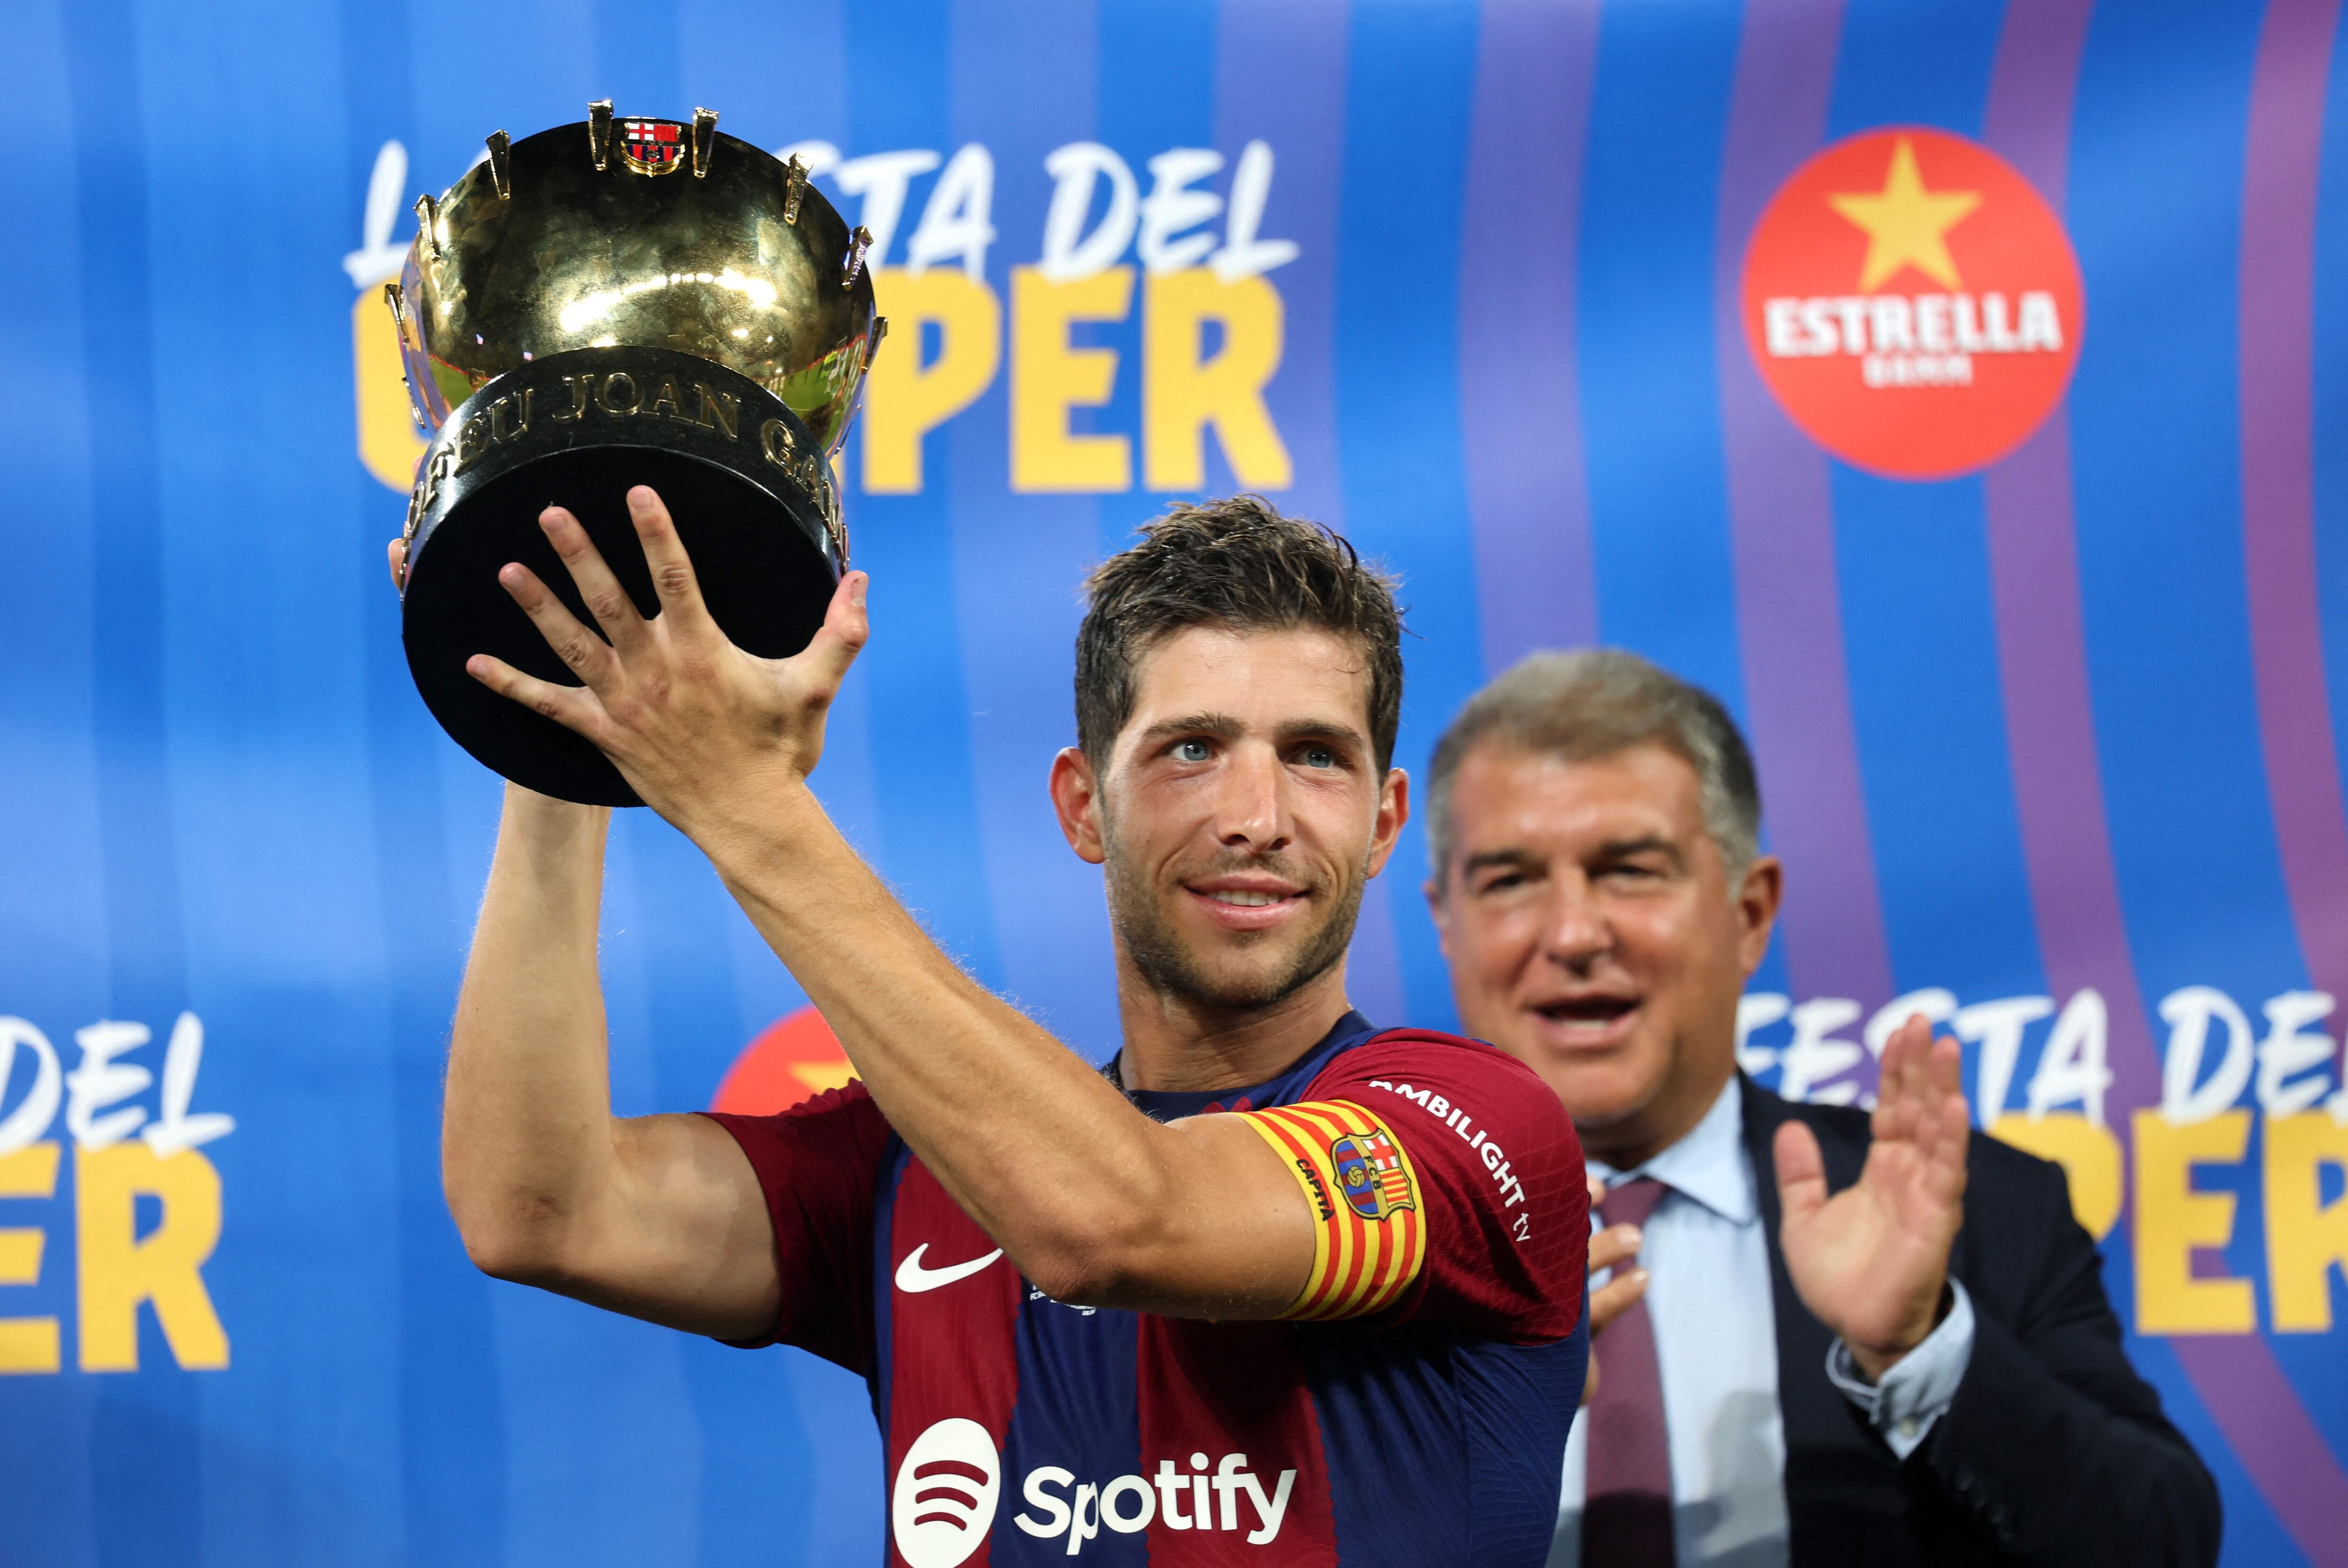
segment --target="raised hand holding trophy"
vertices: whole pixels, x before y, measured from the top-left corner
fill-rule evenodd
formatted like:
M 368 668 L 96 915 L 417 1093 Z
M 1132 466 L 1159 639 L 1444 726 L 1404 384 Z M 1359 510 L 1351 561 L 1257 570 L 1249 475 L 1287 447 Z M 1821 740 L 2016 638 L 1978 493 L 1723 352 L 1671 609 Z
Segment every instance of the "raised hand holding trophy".
M 578 734 L 484 687 L 465 672 L 469 656 L 487 653 L 546 681 L 579 684 L 496 579 L 507 562 L 528 565 L 587 626 L 594 624 L 536 521 L 549 504 L 577 516 L 643 615 L 659 608 L 625 503 L 630 486 L 651 485 L 670 507 L 713 618 L 738 647 L 765 658 L 797 654 L 820 624 L 849 552 L 829 461 L 843 438 L 886 323 L 875 315 L 863 229 L 850 231 L 800 167 L 716 130 L 716 113 L 697 109 L 692 122 L 614 118 L 608 99 L 591 106 L 590 119 L 510 142 L 502 131 L 489 137 L 489 157 L 441 196 L 418 199 L 419 229 L 399 283 L 386 285 L 418 423 L 432 437 L 409 501 L 402 585 L 404 645 L 420 694 L 443 727 L 479 761 L 526 788 L 585 804 L 641 804 L 611 761 Z

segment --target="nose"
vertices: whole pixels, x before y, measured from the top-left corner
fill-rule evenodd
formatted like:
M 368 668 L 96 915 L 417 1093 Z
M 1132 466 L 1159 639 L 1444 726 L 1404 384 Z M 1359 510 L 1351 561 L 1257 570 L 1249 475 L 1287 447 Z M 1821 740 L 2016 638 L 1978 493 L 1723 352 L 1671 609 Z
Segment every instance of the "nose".
M 1577 875 L 1557 877 L 1540 935 L 1543 957 L 1576 975 L 1582 974 L 1612 949 L 1612 934 L 1603 911 L 1593 897 L 1587 879 Z
M 1291 837 L 1283 793 L 1284 774 L 1275 751 L 1268 745 L 1234 746 L 1220 776 L 1215 819 L 1217 841 L 1222 847 L 1266 854 L 1288 846 Z

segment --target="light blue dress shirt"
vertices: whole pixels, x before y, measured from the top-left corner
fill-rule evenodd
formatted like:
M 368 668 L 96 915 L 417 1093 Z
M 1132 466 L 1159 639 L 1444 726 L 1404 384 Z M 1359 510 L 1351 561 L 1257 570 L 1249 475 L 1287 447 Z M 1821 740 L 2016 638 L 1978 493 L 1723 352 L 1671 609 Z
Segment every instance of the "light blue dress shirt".
M 1783 1481 L 1786 1444 L 1777 1393 L 1776 1344 L 1766 1242 L 1760 1216 L 1756 1174 L 1744 1147 L 1740 1086 L 1733 1078 L 1694 1130 L 1635 1171 L 1619 1171 L 1593 1159 L 1588 1168 L 1611 1189 L 1637 1176 L 1652 1176 L 1670 1188 L 1645 1225 L 1639 1262 L 1650 1274 L 1646 1300 L 1654 1331 L 1673 1479 L 1675 1557 L 1683 1568 L 1780 1568 L 1788 1562 L 1788 1517 Z M 1954 1304 L 1947 1319 L 1875 1387 L 1861 1381 L 1839 1341 L 1828 1355 L 1828 1375 L 1869 1417 L 1900 1459 L 1913 1451 L 1953 1398 L 1970 1357 L 1974 1322 L 1969 1301 L 1953 1281 Z M 1566 1452 L 1560 1516 L 1550 1568 L 1580 1568 L 1588 1421 L 1576 1419 Z M 1603 1334 L 1593 1353 L 1603 1369 Z

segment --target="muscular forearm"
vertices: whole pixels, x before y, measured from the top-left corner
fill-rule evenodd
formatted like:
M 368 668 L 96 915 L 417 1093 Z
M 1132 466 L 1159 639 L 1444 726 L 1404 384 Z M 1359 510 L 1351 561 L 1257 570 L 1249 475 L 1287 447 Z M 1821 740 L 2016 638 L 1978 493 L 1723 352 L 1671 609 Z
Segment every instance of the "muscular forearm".
M 1179 1308 L 1187 1293 L 1176 1281 L 1198 1250 L 1185 1233 L 1202 1161 L 1198 1125 L 1163 1127 L 1140 1115 L 1099 1075 L 1043 1029 L 963 975 L 932 943 L 834 830 L 803 784 L 770 791 L 754 810 L 695 833 L 739 903 L 821 1010 L 885 1114 L 945 1187 L 1031 1279 L 1061 1299 Z M 1243 1264 L 1219 1287 L 1219 1306 L 1235 1315 L 1283 1306 L 1302 1279 L 1253 1279 Z M 1243 1160 L 1261 1148 L 1244 1132 Z
M 606 1059 L 606 1027 L 596 969 L 597 922 L 608 810 L 572 805 L 509 785 L 498 844 L 453 1028 L 443 1128 L 444 1185 L 452 1213 L 476 1262 L 494 1273 L 527 1274 L 543 1263 L 592 1192 L 608 1181 L 613 1151 Z

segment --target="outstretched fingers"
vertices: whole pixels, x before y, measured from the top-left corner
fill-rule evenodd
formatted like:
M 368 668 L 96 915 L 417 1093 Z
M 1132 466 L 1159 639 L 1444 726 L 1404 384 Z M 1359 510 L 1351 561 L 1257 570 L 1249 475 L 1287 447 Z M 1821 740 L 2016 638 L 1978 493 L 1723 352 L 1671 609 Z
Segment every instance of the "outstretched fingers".
M 541 528 L 566 568 L 587 609 L 616 648 L 628 649 L 641 634 L 645 622 L 577 518 L 565 508 L 549 505 L 539 517 Z
M 499 571 L 499 582 L 534 624 L 557 655 L 592 688 L 609 679 L 617 668 L 617 656 L 611 646 L 578 621 L 534 573 L 520 563 L 509 563 Z
M 524 674 L 492 655 L 478 655 L 467 660 L 466 673 L 496 693 L 558 722 L 598 744 L 604 728 L 604 714 L 599 699 L 587 689 L 562 686 Z
M 641 485 L 631 488 L 626 497 L 632 521 L 643 548 L 664 619 L 670 619 L 671 630 L 697 630 L 711 624 L 692 562 L 665 504 L 652 488 Z
M 1782 1210 L 1782 1225 L 1787 1228 L 1799 1228 L 1824 1208 L 1828 1196 L 1822 1154 L 1815 1132 L 1800 1120 L 1789 1120 L 1780 1126 L 1773 1140 L 1773 1156 Z
M 827 700 L 835 694 L 869 636 L 870 627 L 866 602 L 869 574 L 852 571 L 841 579 L 828 607 L 826 620 L 804 650 L 788 662 L 803 669 L 817 691 Z

